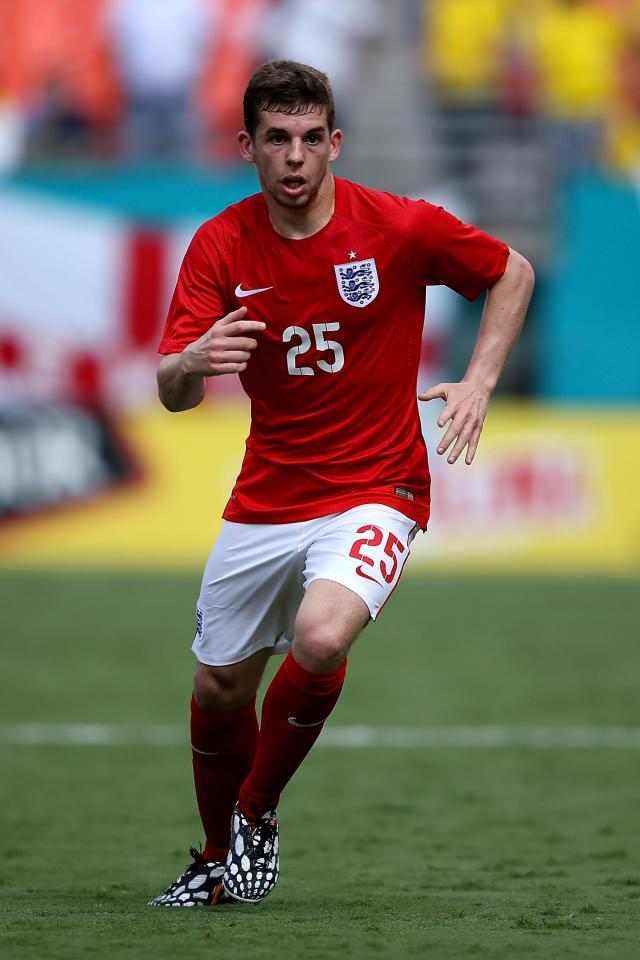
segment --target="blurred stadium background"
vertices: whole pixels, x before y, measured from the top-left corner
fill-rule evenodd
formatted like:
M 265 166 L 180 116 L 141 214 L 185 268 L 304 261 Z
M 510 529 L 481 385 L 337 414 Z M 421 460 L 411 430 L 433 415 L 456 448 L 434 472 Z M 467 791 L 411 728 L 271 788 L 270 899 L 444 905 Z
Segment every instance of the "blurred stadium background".
M 58 772 L 81 761 L 64 739 L 101 738 L 81 724 L 104 723 L 124 751 L 134 749 L 131 723 L 164 724 L 172 778 L 189 808 L 188 771 L 171 748 L 183 719 L 192 611 L 200 573 L 243 453 L 248 409 L 231 377 L 210 382 L 205 405 L 179 417 L 161 410 L 155 395 L 156 347 L 182 254 L 198 224 L 257 188 L 253 172 L 235 157 L 242 92 L 253 67 L 272 56 L 298 59 L 326 70 L 334 85 L 347 146 L 335 172 L 379 188 L 432 200 L 507 241 L 532 261 L 539 279 L 527 326 L 498 389 L 474 466 L 448 467 L 433 459 L 433 518 L 428 535 L 416 541 L 411 582 L 390 610 L 383 634 L 391 643 L 413 630 L 412 665 L 429 678 L 408 709 L 400 683 L 381 720 L 409 724 L 530 724 L 628 731 L 615 772 L 597 751 L 585 764 L 619 791 L 601 800 L 611 810 L 638 787 L 637 772 L 626 777 L 638 721 L 634 689 L 640 564 L 640 283 L 640 0 L 91 0 L 0 0 L 0 551 L 4 685 L 0 747 L 25 794 L 9 826 L 15 841 L 8 863 L 44 836 L 45 807 L 32 797 L 48 795 L 54 810 L 64 810 L 71 788 Z M 462 375 L 482 309 L 438 287 L 429 290 L 420 385 Z M 356 684 L 336 722 L 368 722 L 379 713 L 375 682 L 385 685 L 382 666 L 367 667 L 361 650 L 358 662 L 374 688 Z M 601 955 L 599 911 L 589 900 L 566 907 L 567 927 L 580 926 L 575 956 Z M 518 934 L 563 928 L 556 914 L 528 912 L 526 897 L 509 915 Z M 146 854 L 160 886 L 168 880 L 159 827 Z M 532 768 L 516 759 L 495 783 L 531 782 Z M 35 949 L 53 928 L 32 918 L 31 937 L 7 942 Z M 160 649 L 162 697 L 142 692 Z M 637 897 L 630 862 L 632 853 L 617 839 L 628 895 Z M 429 447 L 434 448 L 436 409 L 425 407 L 422 418 Z M 553 675 L 560 687 L 550 700 L 540 690 Z M 100 777 L 86 760 L 88 781 L 97 794 Z M 138 903 L 119 888 L 102 896 Z M 601 839 L 617 831 L 613 823 L 598 823 Z M 292 787 L 292 804 L 304 804 L 304 788 Z M 85 649 L 99 619 L 100 643 Z M 312 769 L 321 784 L 323 758 Z M 420 748 L 410 762 L 418 777 Z

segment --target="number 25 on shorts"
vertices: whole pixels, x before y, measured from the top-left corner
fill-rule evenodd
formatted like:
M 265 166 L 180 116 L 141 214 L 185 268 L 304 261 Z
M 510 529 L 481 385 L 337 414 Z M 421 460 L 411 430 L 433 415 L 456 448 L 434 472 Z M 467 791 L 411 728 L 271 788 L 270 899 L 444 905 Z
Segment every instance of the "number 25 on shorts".
M 354 542 L 349 552 L 349 556 L 372 568 L 376 568 L 376 561 L 366 554 L 363 549 L 374 550 L 377 554 L 384 539 L 384 532 L 377 525 L 366 525 L 359 528 L 356 532 L 360 534 L 367 534 Z M 379 559 L 378 564 L 382 576 L 387 584 L 391 584 L 396 575 L 398 564 L 398 556 L 404 553 L 406 548 L 396 535 L 389 531 L 383 551 L 384 556 Z M 356 573 L 364 578 L 379 582 L 376 578 L 363 570 L 360 564 L 356 569 Z

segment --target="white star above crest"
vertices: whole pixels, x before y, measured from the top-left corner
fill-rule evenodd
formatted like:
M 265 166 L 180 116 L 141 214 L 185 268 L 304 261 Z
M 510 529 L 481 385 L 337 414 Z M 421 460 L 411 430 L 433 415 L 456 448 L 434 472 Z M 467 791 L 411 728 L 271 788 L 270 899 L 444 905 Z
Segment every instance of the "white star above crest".
M 349 253 L 349 259 L 352 260 L 356 259 L 357 253 L 356 255 L 356 251 L 352 250 Z

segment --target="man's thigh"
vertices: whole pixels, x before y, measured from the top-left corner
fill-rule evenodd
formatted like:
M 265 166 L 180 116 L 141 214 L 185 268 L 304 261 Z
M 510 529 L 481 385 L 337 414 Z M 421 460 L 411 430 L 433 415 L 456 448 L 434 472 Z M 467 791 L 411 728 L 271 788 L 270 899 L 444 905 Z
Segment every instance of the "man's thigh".
M 321 520 L 310 521 L 316 528 L 309 531 L 310 542 L 307 550 L 304 571 L 304 591 L 317 581 L 331 581 L 356 594 L 366 605 L 371 619 L 375 620 L 395 589 L 410 553 L 410 546 L 418 528 L 414 521 L 388 505 L 365 504 Z M 325 616 L 331 616 L 331 606 L 324 611 Z
M 224 666 L 244 661 L 261 649 L 270 649 L 275 653 L 286 652 L 292 642 L 295 617 L 304 593 L 302 574 L 305 553 L 300 549 L 300 523 L 284 524 L 243 524 L 226 521 L 206 565 L 197 606 L 197 629 L 192 649 L 200 663 L 211 666 Z

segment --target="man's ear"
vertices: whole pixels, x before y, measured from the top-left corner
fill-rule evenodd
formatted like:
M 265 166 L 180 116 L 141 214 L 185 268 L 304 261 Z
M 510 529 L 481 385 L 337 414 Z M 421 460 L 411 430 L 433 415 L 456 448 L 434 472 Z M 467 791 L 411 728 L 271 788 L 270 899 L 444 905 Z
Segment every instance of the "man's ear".
M 243 130 L 237 134 L 237 140 L 240 154 L 245 161 L 249 163 L 254 163 L 253 152 L 253 142 L 247 131 Z
M 339 129 L 334 129 L 331 135 L 330 142 L 330 148 L 329 161 L 332 162 L 337 159 L 342 145 L 343 137 L 343 132 Z

